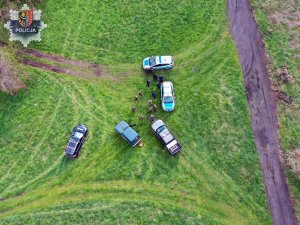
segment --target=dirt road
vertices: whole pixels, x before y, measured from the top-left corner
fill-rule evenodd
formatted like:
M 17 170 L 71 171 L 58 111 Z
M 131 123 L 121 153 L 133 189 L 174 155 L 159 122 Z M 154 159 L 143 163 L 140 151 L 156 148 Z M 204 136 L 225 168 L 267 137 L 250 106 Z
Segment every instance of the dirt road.
M 265 188 L 270 210 L 272 215 L 273 223 L 277 225 L 293 225 L 297 223 L 295 213 L 293 208 L 287 183 L 280 157 L 280 145 L 278 135 L 278 124 L 276 112 L 276 107 L 275 96 L 272 90 L 267 70 L 264 45 L 250 6 L 249 0 L 227 0 L 227 11 L 230 23 L 231 31 L 237 47 L 240 61 L 242 68 L 252 122 L 252 126 L 255 137 L 256 145 L 259 154 L 261 169 L 262 167 Z

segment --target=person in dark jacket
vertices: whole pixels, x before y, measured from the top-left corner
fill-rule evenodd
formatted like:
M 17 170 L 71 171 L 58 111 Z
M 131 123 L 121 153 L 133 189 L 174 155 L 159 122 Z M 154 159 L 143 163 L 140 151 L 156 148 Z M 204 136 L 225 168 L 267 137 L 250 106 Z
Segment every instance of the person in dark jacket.
M 160 76 L 159 77 L 159 82 L 162 83 L 164 82 L 164 78 Z
M 154 74 L 153 75 L 153 81 L 158 81 L 158 76 Z
M 152 91 L 151 97 L 152 96 L 155 100 L 156 96 L 156 93 Z
M 161 85 L 161 83 L 159 81 L 157 84 L 157 88 L 160 89 Z
M 147 80 L 146 83 L 148 88 L 150 86 L 151 80 Z
M 154 115 L 152 113 L 149 118 L 151 123 L 153 123 L 155 119 Z

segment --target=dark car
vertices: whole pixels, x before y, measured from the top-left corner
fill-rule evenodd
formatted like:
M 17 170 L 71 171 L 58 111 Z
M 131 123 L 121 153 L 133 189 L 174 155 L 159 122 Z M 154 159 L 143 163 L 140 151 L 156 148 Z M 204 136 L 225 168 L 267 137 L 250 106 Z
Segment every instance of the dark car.
M 165 147 L 171 155 L 175 155 L 177 153 L 181 150 L 181 146 L 180 145 L 175 138 L 170 132 L 167 127 L 163 122 L 162 120 L 156 120 L 152 123 L 151 128 L 152 130 L 155 134 L 161 141 L 163 143 Z
M 83 144 L 88 134 L 88 130 L 86 126 L 81 124 L 74 128 L 71 136 L 65 149 L 65 155 L 69 158 L 75 158 L 79 155 Z
M 131 146 L 135 147 L 141 140 L 141 138 L 138 133 L 134 130 L 132 128 L 129 124 L 124 121 L 121 121 L 115 128 L 116 132 L 121 135 L 121 137 L 127 141 Z

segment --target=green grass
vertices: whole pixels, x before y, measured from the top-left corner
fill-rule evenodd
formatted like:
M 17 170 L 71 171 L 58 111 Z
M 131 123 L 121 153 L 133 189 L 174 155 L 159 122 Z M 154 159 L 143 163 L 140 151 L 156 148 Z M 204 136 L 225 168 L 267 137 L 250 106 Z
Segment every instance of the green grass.
M 263 35 L 267 50 L 272 59 L 272 63 L 269 68 L 272 70 L 271 75 L 276 84 L 280 84 L 280 89 L 293 98 L 293 103 L 290 107 L 284 104 L 279 104 L 278 109 L 278 113 L 280 125 L 280 136 L 281 146 L 284 153 L 288 153 L 300 147 L 300 116 L 299 112 L 300 106 L 300 86 L 299 84 L 300 78 L 299 74 L 300 70 L 299 55 L 300 51 L 294 48 L 290 45 L 290 41 L 294 38 L 293 35 L 300 34 L 299 30 L 297 30 L 290 32 L 287 26 L 283 24 L 279 25 L 276 25 L 268 18 L 276 12 L 283 12 L 287 9 L 292 8 L 299 11 L 300 7 L 296 2 L 290 1 L 283 2 L 277 1 L 272 2 L 272 4 L 267 3 L 263 0 L 253 0 L 252 4 L 254 8 L 254 12 L 260 29 Z M 287 174 L 294 201 L 298 219 L 300 216 L 300 182 L 299 177 L 297 177 L 287 168 Z M 294 83 L 284 84 L 278 82 L 278 74 L 277 69 L 284 65 L 288 65 L 290 74 L 293 74 L 294 79 Z
M 121 80 L 101 79 L 86 80 L 27 68 L 31 76 L 28 82 L 28 88 L 15 96 L 0 94 L 0 163 L 0 196 L 6 200 L 0 202 L 0 223 L 5 224 L 75 224 L 245 224 L 271 224 L 262 181 L 262 177 L 253 139 L 240 67 L 235 47 L 228 31 L 225 1 L 202 1 L 183 1 L 151 2 L 151 10 L 147 10 L 150 2 L 92 1 L 88 4 L 83 1 L 58 3 L 58 1 L 47 1 L 41 4 L 49 28 L 43 34 L 43 43 L 30 45 L 38 49 L 76 59 L 81 59 L 106 64 L 106 69 L 114 76 L 119 76 Z M 183 151 L 175 157 L 170 156 L 151 132 L 148 120 L 141 122 L 137 119 L 142 113 L 148 118 L 146 102 L 152 90 L 158 91 L 154 85 L 149 88 L 145 87 L 146 76 L 140 68 L 141 58 L 154 54 L 173 54 L 175 59 L 175 70 L 159 73 L 175 84 L 176 108 L 173 113 L 166 113 L 159 109 L 155 116 L 164 120 L 182 145 Z M 90 128 L 90 134 L 79 158 L 75 160 L 67 160 L 62 153 L 73 126 L 83 122 Z M 114 132 L 114 127 L 121 119 L 137 124 L 136 129 L 142 137 L 145 147 L 132 148 Z M 137 104 L 137 114 L 130 114 L 130 108 L 135 104 L 133 98 L 139 90 L 143 90 L 144 96 Z M 156 98 L 156 104 L 161 105 Z

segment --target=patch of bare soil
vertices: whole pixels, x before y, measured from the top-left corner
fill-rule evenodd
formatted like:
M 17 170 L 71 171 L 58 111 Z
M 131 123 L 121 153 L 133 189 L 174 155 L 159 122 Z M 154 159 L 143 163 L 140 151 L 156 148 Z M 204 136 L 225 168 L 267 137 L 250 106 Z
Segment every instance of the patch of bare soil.
M 101 65 L 87 62 L 83 61 L 74 60 L 66 59 L 65 57 L 56 55 L 52 55 L 41 52 L 31 49 L 23 49 L 22 52 L 35 57 L 40 58 L 46 59 L 46 60 L 59 62 L 65 64 L 72 65 L 85 68 L 92 69 L 93 69 L 95 75 L 101 75 Z
M 20 90 L 26 88 L 26 85 L 21 81 L 17 75 L 17 72 L 13 69 L 8 60 L 7 55 L 4 54 L 4 52 L 0 51 L 0 90 L 6 92 L 13 94 L 17 93 Z
M 280 155 L 280 144 L 278 134 L 278 124 L 276 111 L 277 107 L 275 97 L 271 87 L 271 83 L 268 76 L 266 53 L 262 39 L 252 12 L 249 0 L 227 0 L 227 11 L 230 23 L 231 31 L 236 44 L 243 73 L 248 102 L 256 145 L 260 160 L 260 164 L 262 169 L 265 188 L 269 206 L 274 224 L 283 225 L 295 225 L 297 222 L 290 195 Z
M 287 166 L 289 166 L 295 175 L 299 178 L 300 178 L 300 149 L 297 149 L 287 154 L 286 155 L 285 160 L 287 164 Z
M 29 60 L 25 58 L 22 61 L 22 63 L 29 66 L 46 70 L 57 73 L 65 74 L 79 77 L 84 78 L 88 78 L 94 76 L 95 76 L 95 74 L 88 71 L 83 72 L 78 70 L 71 69 L 67 69 L 62 67 L 56 66 L 49 64 L 38 62 L 40 61 Z
M 65 57 L 56 55 L 52 55 L 41 52 L 31 49 L 23 49 L 18 52 L 18 54 L 23 55 L 27 55 L 43 59 L 54 62 L 58 62 L 62 64 L 69 65 L 86 69 L 86 72 L 82 72 L 72 69 L 68 69 L 58 68 L 60 67 L 53 68 L 53 66 L 42 66 L 39 68 L 41 68 L 55 72 L 82 77 L 87 77 L 87 74 L 90 75 L 98 77 L 102 76 L 104 73 L 101 65 L 82 61 L 66 59 Z M 38 67 L 39 63 L 34 63 L 34 67 Z M 32 65 L 27 63 L 26 65 Z
M 266 0 L 263 5 L 262 5 L 270 20 L 271 21 L 276 25 L 284 25 L 287 29 L 290 34 L 291 34 L 290 47 L 294 48 L 295 49 L 300 50 L 300 33 L 299 29 L 300 25 L 300 1 L 298 0 L 287 0 L 283 1 L 279 0 Z

